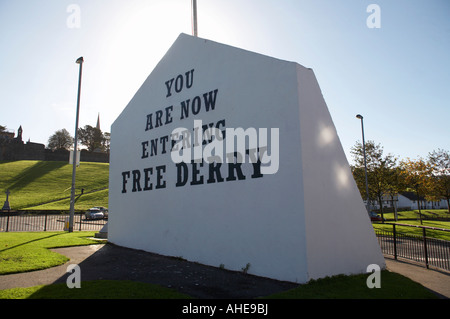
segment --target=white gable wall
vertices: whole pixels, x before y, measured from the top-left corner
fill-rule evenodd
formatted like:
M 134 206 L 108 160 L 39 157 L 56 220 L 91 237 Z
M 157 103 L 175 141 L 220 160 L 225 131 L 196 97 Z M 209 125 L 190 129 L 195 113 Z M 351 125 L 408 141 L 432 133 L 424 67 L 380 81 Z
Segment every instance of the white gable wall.
M 240 270 L 250 263 L 249 273 L 286 280 L 302 282 L 307 281 L 305 251 L 298 248 L 305 246 L 304 225 L 301 190 L 301 172 L 298 161 L 300 148 L 292 146 L 299 143 L 298 115 L 290 116 L 298 112 L 296 97 L 295 67 L 293 63 L 285 62 L 207 41 L 182 35 L 155 69 L 113 126 L 111 142 L 110 206 L 109 239 L 117 244 L 172 256 L 178 256 L 193 261 L 215 266 L 224 265 L 226 269 Z M 151 138 L 168 134 L 177 126 L 192 127 L 194 117 L 180 121 L 150 132 L 144 132 L 145 116 L 154 109 L 159 109 L 203 93 L 218 88 L 217 103 L 214 112 L 202 113 L 197 118 L 208 124 L 224 118 L 228 127 L 247 129 L 251 127 L 280 128 L 280 167 L 278 173 L 253 180 L 247 175 L 244 181 L 227 181 L 220 183 L 174 187 L 176 172 L 169 156 L 159 155 L 153 158 L 142 160 L 139 155 L 142 141 Z M 122 172 L 132 169 L 141 169 L 167 163 L 166 179 L 168 188 L 146 192 L 121 194 Z M 166 99 L 164 81 L 191 68 L 195 69 L 193 87 L 170 99 Z M 274 82 L 290 84 L 281 86 L 273 86 Z
M 381 264 L 379 247 L 374 247 L 374 237 L 360 195 L 355 186 L 329 114 L 312 71 L 293 63 L 279 60 L 198 38 L 181 34 L 112 126 L 111 132 L 110 185 L 108 239 L 115 244 L 171 256 L 181 257 L 191 261 L 238 271 L 250 264 L 248 273 L 283 280 L 303 282 L 316 277 L 338 273 L 353 272 L 374 260 Z M 203 124 L 225 121 L 228 128 L 279 128 L 279 171 L 260 178 L 251 178 L 252 164 L 242 164 L 246 180 L 207 183 L 208 165 L 198 169 L 205 180 L 198 185 L 176 186 L 177 170 L 168 153 L 142 158 L 142 142 L 169 135 L 175 127 L 193 128 L 193 119 L 203 120 Z M 216 89 L 218 90 L 215 109 L 180 120 L 180 102 Z M 153 168 L 153 190 L 132 192 L 133 180 L 129 177 L 125 185 L 127 192 L 123 193 L 123 173 L 137 171 L 142 175 L 146 168 Z M 194 68 L 193 86 L 168 97 L 165 81 Z M 173 105 L 172 122 L 146 131 L 146 115 Z M 164 166 L 163 178 L 165 187 L 155 190 L 157 166 Z M 223 164 L 221 172 L 227 178 L 227 164 Z M 334 263 L 336 267 L 332 269 L 324 264 Z M 192 169 L 189 174 L 189 181 L 193 180 Z M 333 218 L 341 213 L 343 218 Z M 366 219 L 358 217 L 362 213 Z

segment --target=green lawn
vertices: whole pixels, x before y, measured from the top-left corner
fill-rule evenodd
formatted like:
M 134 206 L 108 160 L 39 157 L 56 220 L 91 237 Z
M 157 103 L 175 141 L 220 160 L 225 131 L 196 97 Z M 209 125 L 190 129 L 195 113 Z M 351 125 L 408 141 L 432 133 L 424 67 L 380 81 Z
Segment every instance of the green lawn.
M 63 210 L 68 211 L 70 207 L 69 203 L 69 199 L 71 193 L 72 173 L 72 166 L 65 162 L 41 161 L 0 161 L 0 196 L 4 196 L 5 191 L 9 188 L 10 194 L 9 202 L 12 210 L 32 209 L 48 210 Z M 76 195 L 80 195 L 82 189 L 84 189 L 84 195 L 80 196 L 76 202 L 75 210 L 85 210 L 94 206 L 108 206 L 108 195 L 109 167 L 109 163 L 92 163 L 82 162 L 76 172 Z
M 51 251 L 47 248 L 75 246 L 94 244 L 98 244 L 98 241 L 90 238 L 94 237 L 94 231 L 90 232 L 74 232 L 70 233 L 66 232 L 0 232 L 0 275 L 38 270 L 60 265 L 68 261 L 68 258 L 60 254 Z
M 436 217 L 443 218 L 450 218 L 450 213 L 445 209 L 422 209 L 421 211 L 422 217 L 432 218 Z M 404 220 L 419 219 L 419 210 L 410 210 L 408 211 L 401 211 L 397 213 L 398 220 Z M 395 216 L 393 212 L 391 213 L 384 213 L 384 218 L 394 220 Z M 381 215 L 380 213 L 377 214 Z
M 392 223 L 431 227 L 445 229 L 450 229 L 450 221 L 422 219 L 422 224 L 420 221 L 418 214 L 418 210 L 414 211 L 406 211 L 398 213 L 398 221 L 394 221 L 394 213 L 387 213 L 383 215 L 387 219 L 386 224 L 378 222 L 373 223 L 374 230 L 379 230 L 392 231 L 393 229 Z M 450 231 L 448 232 L 436 230 L 431 230 L 427 229 L 426 231 L 427 237 L 429 237 L 446 240 L 450 241 Z M 422 228 L 400 226 L 396 226 L 396 231 L 400 232 L 422 236 Z M 424 210 L 424 216 L 437 216 L 443 218 L 449 218 L 450 216 L 447 210 Z
M 367 288 L 366 281 L 370 274 L 363 274 L 351 276 L 338 276 L 311 281 L 294 289 L 266 297 L 272 299 L 322 299 L 342 299 L 368 299 L 402 299 L 417 298 L 421 299 L 436 298 L 436 296 L 420 285 L 398 274 L 381 271 L 381 288 Z M 95 232 L 24 232 L 22 233 L 0 233 L 0 274 L 23 272 L 46 268 L 66 263 L 67 257 L 52 252 L 47 248 L 91 244 L 99 242 L 90 238 Z M 158 286 L 126 281 L 89 281 L 81 283 L 81 289 L 69 289 L 65 284 L 9 289 L 0 291 L 0 299 L 40 298 L 65 299 L 72 298 L 105 299 L 122 298 L 153 298 L 188 298 L 189 296 L 183 295 L 173 290 Z

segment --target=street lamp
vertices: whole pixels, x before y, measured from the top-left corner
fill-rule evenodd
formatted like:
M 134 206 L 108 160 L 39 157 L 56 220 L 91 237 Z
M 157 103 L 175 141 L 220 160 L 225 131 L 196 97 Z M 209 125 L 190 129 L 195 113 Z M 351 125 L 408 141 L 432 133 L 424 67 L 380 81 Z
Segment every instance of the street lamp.
M 370 214 L 370 209 L 369 194 L 368 183 L 367 166 L 366 159 L 365 144 L 364 131 L 363 120 L 363 116 L 359 114 L 357 114 L 356 117 L 357 118 L 361 120 L 362 137 L 363 145 L 363 152 L 365 171 L 365 175 L 366 191 L 367 201 L 367 205 L 366 207 L 369 214 Z
M 70 208 L 69 223 L 69 232 L 73 232 L 74 215 L 75 195 L 75 181 L 76 169 L 77 145 L 77 141 L 78 133 L 77 135 L 78 127 L 79 112 L 80 100 L 81 87 L 82 69 L 82 65 L 84 61 L 83 57 L 79 57 L 75 62 L 80 65 L 79 68 L 78 94 L 77 99 L 76 119 L 75 128 L 74 142 L 73 161 L 72 179 L 71 194 Z

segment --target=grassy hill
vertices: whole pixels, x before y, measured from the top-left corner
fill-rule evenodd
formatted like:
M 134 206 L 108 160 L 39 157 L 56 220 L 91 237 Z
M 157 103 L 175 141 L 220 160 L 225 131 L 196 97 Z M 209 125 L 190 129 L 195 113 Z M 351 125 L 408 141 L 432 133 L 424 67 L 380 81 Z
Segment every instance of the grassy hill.
M 40 161 L 0 161 L 0 205 L 3 205 L 6 198 L 5 192 L 8 188 L 10 192 L 9 202 L 12 210 L 61 210 L 68 211 L 70 208 L 70 201 L 72 177 L 72 166 L 66 162 Z M 105 163 L 92 163 L 82 162 L 76 172 L 76 194 L 77 198 L 75 206 L 75 210 L 84 210 L 94 206 L 108 206 L 108 196 L 109 164 Z M 84 194 L 80 195 L 83 188 Z

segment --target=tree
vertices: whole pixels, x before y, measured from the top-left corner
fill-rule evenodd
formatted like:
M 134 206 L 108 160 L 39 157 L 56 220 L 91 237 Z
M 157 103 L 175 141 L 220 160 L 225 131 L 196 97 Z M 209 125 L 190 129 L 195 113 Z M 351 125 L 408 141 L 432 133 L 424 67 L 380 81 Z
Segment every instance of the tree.
M 421 207 L 420 204 L 420 196 L 425 197 L 429 192 L 429 185 L 431 173 L 431 167 L 426 161 L 421 158 L 414 160 L 408 159 L 401 161 L 402 173 L 406 183 L 407 187 L 414 189 L 417 193 L 417 197 L 419 213 L 420 220 L 422 225 Z
M 58 131 L 57 131 L 51 136 L 50 137 L 48 141 L 48 148 L 53 150 L 64 149 L 68 150 L 73 144 L 73 139 L 70 135 L 68 131 L 66 129 L 62 129 Z
M 95 127 L 89 126 L 91 125 L 87 125 L 83 128 L 78 128 L 78 134 L 79 140 L 81 144 L 87 147 L 88 151 L 95 151 L 93 150 L 105 151 L 106 149 L 108 139 L 105 137 L 101 130 Z
M 399 190 L 400 185 L 399 182 L 398 170 L 396 169 L 396 165 L 397 158 L 390 154 L 383 157 L 383 149 L 380 144 L 377 144 L 373 141 L 367 141 L 365 144 L 365 148 L 367 167 L 369 198 L 377 200 L 380 206 L 380 211 L 383 218 L 383 209 L 382 204 L 383 196 Z M 365 181 L 364 152 L 362 143 L 356 142 L 355 146 L 350 150 L 354 157 L 355 166 L 352 169 L 355 180 L 362 195 L 365 194 Z
M 428 184 L 429 196 L 431 200 L 436 200 L 447 199 L 448 209 L 450 214 L 450 155 L 449 151 L 438 149 L 439 150 L 429 153 L 428 158 L 428 163 L 431 169 L 430 183 Z
M 400 192 L 406 190 L 406 185 L 403 173 L 402 172 L 402 168 L 397 165 L 397 166 L 392 169 L 388 175 L 385 193 L 385 196 L 391 200 L 391 204 L 394 209 L 394 213 L 395 219 L 397 222 L 397 208 L 394 202 L 396 196 L 397 197 Z
M 106 152 L 109 152 L 110 150 L 110 140 L 111 134 L 107 132 L 104 133 L 105 142 L 105 144 L 104 142 Z

